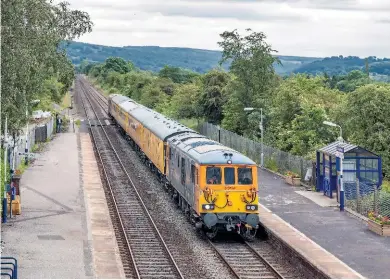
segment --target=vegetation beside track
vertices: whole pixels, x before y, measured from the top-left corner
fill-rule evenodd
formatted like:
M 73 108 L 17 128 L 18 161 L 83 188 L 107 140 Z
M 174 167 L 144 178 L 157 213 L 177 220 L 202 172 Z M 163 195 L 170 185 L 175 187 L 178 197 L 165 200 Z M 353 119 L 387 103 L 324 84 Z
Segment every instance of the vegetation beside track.
M 289 153 L 314 160 L 316 149 L 338 139 L 339 130 L 322 124 L 326 120 L 332 121 L 342 126 L 344 139 L 374 152 L 382 156 L 384 173 L 390 176 L 390 147 L 386 144 L 390 138 L 390 123 L 386 113 L 386 108 L 390 107 L 390 84 L 372 80 L 367 72 L 357 70 L 341 76 L 297 74 L 282 78 L 276 74 L 273 65 L 277 62 L 263 32 L 258 32 L 242 35 L 235 31 L 222 33 L 219 45 L 223 48 L 222 62 L 227 60 L 232 61 L 229 73 L 220 68 L 201 74 L 175 67 L 166 66 L 157 73 L 139 70 L 131 62 L 115 57 L 108 58 L 104 63 L 96 64 L 82 63 L 80 70 L 91 78 L 93 83 L 101 88 L 105 94 L 120 93 L 183 123 L 194 128 L 197 122 L 207 121 L 256 141 L 260 141 L 260 132 L 259 128 L 260 112 L 244 112 L 244 107 L 263 108 L 264 120 L 264 143 Z M 270 169 L 278 169 L 274 162 L 266 162 Z

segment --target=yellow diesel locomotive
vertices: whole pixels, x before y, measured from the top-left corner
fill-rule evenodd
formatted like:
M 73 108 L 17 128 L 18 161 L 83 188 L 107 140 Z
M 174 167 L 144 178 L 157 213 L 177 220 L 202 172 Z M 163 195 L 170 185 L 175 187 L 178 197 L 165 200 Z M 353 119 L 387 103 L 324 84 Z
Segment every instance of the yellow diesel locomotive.
M 123 95 L 114 94 L 109 96 L 109 113 L 111 117 L 119 126 L 140 155 L 150 166 L 178 204 L 189 217 L 198 229 L 203 229 L 210 238 L 214 238 L 219 231 L 235 231 L 248 240 L 253 239 L 256 233 L 259 221 L 258 210 L 258 194 L 257 167 L 255 162 L 234 150 L 209 139 L 193 130 L 146 107 Z

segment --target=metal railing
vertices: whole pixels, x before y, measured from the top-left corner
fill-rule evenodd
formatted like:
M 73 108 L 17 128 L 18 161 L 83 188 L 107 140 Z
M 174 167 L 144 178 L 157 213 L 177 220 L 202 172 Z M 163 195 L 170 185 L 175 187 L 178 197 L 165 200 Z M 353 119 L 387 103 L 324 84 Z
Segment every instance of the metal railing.
M 11 279 L 17 279 L 18 265 L 16 258 L 10 257 L 1 257 L 1 278 L 4 278 L 4 276 L 8 276 L 10 280 Z

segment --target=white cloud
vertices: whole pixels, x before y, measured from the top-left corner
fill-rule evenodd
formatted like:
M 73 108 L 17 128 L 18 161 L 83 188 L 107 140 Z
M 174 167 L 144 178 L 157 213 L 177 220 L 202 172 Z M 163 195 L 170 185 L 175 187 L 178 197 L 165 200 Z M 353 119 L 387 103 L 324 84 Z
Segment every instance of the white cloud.
M 390 0 L 384 0 L 239 0 L 114 0 L 68 0 L 72 8 L 82 10 L 89 13 L 94 24 L 93 32 L 80 38 L 84 42 L 115 46 L 134 45 L 153 45 L 179 47 L 189 47 L 209 49 L 218 49 L 219 34 L 223 31 L 237 29 L 242 32 L 246 28 L 250 28 L 255 31 L 263 31 L 267 36 L 267 42 L 282 55 L 322 56 L 339 55 L 351 55 L 364 56 L 375 55 L 379 57 L 390 56 L 390 38 L 386 33 L 390 26 Z

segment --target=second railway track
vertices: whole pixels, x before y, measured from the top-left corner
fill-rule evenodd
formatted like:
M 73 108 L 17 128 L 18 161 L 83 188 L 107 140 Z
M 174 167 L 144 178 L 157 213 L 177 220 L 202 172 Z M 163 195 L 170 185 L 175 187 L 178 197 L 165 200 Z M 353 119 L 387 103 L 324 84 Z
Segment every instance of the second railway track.
M 247 242 L 228 242 L 224 241 L 220 242 L 215 242 L 209 241 L 210 244 L 231 270 L 235 277 L 241 279 L 281 279 L 285 277 L 277 270 L 274 267 L 266 258 L 262 253 L 260 253 Z
M 110 129 L 102 120 L 106 119 L 106 114 L 104 110 L 97 113 L 92 101 L 93 95 L 90 91 L 91 89 L 78 80 L 78 86 L 83 96 L 81 97 L 82 105 L 85 111 L 95 146 L 103 167 L 103 170 L 115 209 L 118 223 L 115 227 L 121 231 L 121 235 L 125 240 L 120 243 L 125 247 L 121 251 L 127 251 L 127 255 L 124 259 L 130 260 L 130 264 L 124 264 L 132 273 L 126 277 L 156 279 L 177 279 L 183 277 L 177 265 L 156 226 L 147 208 L 130 177 L 123 165 L 118 155 L 107 134 L 106 129 Z M 103 101 L 94 100 L 104 109 Z

